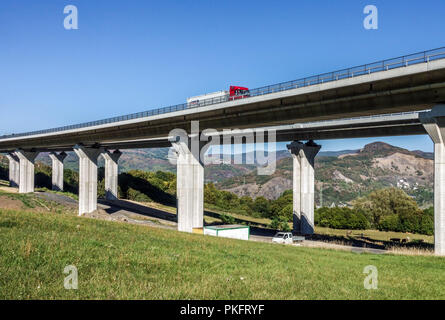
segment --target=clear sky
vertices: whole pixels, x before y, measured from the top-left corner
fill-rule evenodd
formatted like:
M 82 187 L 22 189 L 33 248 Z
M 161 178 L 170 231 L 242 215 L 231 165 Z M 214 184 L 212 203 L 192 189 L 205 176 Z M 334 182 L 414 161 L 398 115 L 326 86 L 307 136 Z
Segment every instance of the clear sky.
M 0 5 L 0 134 L 17 133 L 95 120 L 184 102 L 190 96 L 225 89 L 234 84 L 252 88 L 429 49 L 445 46 L 444 27 L 445 1 L 376 0 L 324 1 L 304 0 L 294 1 L 225 1 L 197 0 L 167 1 L 33 0 L 1 0 Z M 321 141 L 324 150 L 356 149 L 368 142 L 380 140 L 410 149 L 432 151 L 433 145 L 427 136 Z M 379 13 L 378 30 L 366 30 L 363 26 L 363 8 L 369 4 L 377 6 Z M 78 30 L 65 30 L 63 8 L 71 4 L 78 7 Z

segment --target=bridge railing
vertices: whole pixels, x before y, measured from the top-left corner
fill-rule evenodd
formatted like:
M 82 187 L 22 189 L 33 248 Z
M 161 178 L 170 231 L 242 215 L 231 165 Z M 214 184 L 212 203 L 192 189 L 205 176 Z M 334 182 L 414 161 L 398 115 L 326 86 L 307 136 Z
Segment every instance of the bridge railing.
M 271 85 L 261 87 L 250 90 L 250 97 L 259 96 L 298 88 L 321 84 L 364 75 L 379 72 L 405 67 L 416 64 L 424 63 L 445 58 L 445 47 L 394 58 L 363 65 L 326 73 Z M 58 132 L 118 122 L 178 111 L 205 106 L 217 104 L 229 101 L 230 97 L 226 96 L 202 100 L 195 105 L 184 103 L 166 107 L 115 117 L 84 123 L 24 133 L 5 135 L 0 137 L 2 139 Z M 249 99 L 249 97 L 244 97 L 243 99 Z

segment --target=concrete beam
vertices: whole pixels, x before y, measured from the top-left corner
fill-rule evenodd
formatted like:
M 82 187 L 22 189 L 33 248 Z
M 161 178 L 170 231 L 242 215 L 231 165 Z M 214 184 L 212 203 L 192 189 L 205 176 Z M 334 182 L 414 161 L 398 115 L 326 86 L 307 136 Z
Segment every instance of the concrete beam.
M 95 148 L 87 148 L 83 146 L 77 145 L 73 148 L 79 159 L 79 215 L 82 215 L 86 213 L 91 213 L 97 209 L 97 164 L 98 156 L 103 153 L 103 149 Z
M 19 193 L 29 193 L 34 192 L 34 183 L 35 179 L 34 172 L 34 162 L 39 152 L 31 152 L 18 149 L 15 153 L 19 159 Z
M 10 187 L 17 187 L 19 186 L 20 172 L 20 166 L 19 161 L 20 161 L 17 155 L 13 152 L 11 152 L 6 155 L 9 161 L 9 183 Z
M 118 160 L 122 154 L 119 150 L 116 150 L 112 153 L 106 150 L 102 155 L 105 160 L 105 196 L 107 200 L 118 200 Z
M 445 256 L 445 105 L 438 105 L 431 110 L 431 112 L 423 114 L 420 119 L 434 144 L 434 236 L 435 254 L 438 255 Z
M 199 147 L 199 152 L 193 152 L 191 147 L 192 139 L 187 142 L 172 142 L 172 145 L 177 155 L 177 205 L 178 231 L 192 232 L 193 228 L 198 228 L 203 227 L 203 220 L 204 184 L 204 169 L 203 164 L 200 160 L 200 155 L 202 147 L 204 143 L 199 141 L 194 141 Z
M 293 142 L 287 146 L 293 157 L 293 208 L 293 232 L 309 235 L 314 233 L 314 193 L 315 189 L 314 178 L 314 163 L 315 157 L 321 148 L 322 147 L 311 140 L 304 144 L 298 141 Z
M 59 191 L 63 191 L 64 187 L 64 167 L 63 162 L 67 155 L 65 152 L 57 153 L 52 151 L 49 155 L 52 161 L 52 190 Z

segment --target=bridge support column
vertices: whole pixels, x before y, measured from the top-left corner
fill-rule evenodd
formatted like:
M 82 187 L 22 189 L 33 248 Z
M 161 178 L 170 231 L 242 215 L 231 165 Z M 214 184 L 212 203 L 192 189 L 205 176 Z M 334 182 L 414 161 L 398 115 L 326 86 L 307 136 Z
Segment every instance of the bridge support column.
M 202 142 L 189 139 L 189 143 L 181 142 L 171 142 L 177 154 L 177 207 L 178 231 L 192 232 L 193 228 L 198 228 L 203 227 L 204 178 L 204 169 L 203 164 L 200 160 L 200 155 L 202 146 Z M 193 147 L 189 147 L 194 143 L 198 144 L 199 151 L 192 152 Z
M 12 152 L 6 155 L 9 161 L 9 183 L 10 187 L 17 187 L 19 186 L 20 172 L 20 166 L 19 161 L 20 161 L 16 154 Z
M 424 114 L 420 114 L 420 119 L 424 127 L 434 144 L 434 236 L 435 254 L 445 256 L 445 105 L 438 105 L 433 108 L 431 112 Z
M 82 215 L 86 213 L 91 213 L 97 209 L 97 163 L 98 157 L 103 151 L 103 149 L 82 147 L 84 146 L 75 145 L 74 150 L 79 158 L 79 215 Z
M 293 231 L 297 233 L 306 234 L 313 234 L 314 230 L 314 191 L 315 187 L 314 180 L 314 165 L 315 157 L 318 153 L 321 147 L 311 140 L 304 144 L 298 141 L 293 142 L 287 146 L 293 157 Z
M 105 196 L 107 200 L 118 200 L 118 160 L 122 154 L 119 150 L 116 150 L 112 153 L 108 151 L 101 153 L 105 160 Z
M 293 166 L 293 233 L 301 233 L 301 160 L 300 153 L 304 145 L 304 144 L 298 141 L 295 141 L 290 144 L 286 146 L 290 152 L 292 156 Z
M 52 190 L 59 191 L 63 191 L 64 187 L 64 166 L 63 162 L 67 155 L 65 152 L 57 153 L 52 151 L 49 155 L 52 161 Z
M 22 150 L 16 150 L 16 154 L 19 159 L 19 193 L 29 193 L 34 192 L 34 182 L 35 178 L 34 173 L 34 162 L 39 152 L 30 152 Z

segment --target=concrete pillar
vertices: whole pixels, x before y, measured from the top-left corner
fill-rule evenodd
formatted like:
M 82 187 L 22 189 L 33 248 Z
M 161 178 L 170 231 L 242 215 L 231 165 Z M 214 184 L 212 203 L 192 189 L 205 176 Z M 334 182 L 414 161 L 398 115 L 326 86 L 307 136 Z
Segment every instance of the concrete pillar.
M 293 208 L 294 216 L 293 220 L 294 224 L 293 231 L 302 234 L 313 234 L 314 230 L 314 195 L 315 191 L 314 176 L 314 165 L 315 157 L 318 153 L 321 147 L 311 140 L 304 144 L 296 140 L 287 146 L 293 157 L 293 179 L 293 189 Z
M 19 186 L 20 172 L 20 168 L 19 159 L 17 155 L 13 152 L 11 152 L 6 155 L 9 160 L 9 185 L 12 187 L 17 187 Z
M 286 146 L 290 152 L 292 156 L 293 166 L 293 233 L 301 233 L 301 194 L 300 196 L 301 190 L 301 158 L 300 153 L 303 147 L 303 142 L 295 141 L 290 144 Z
M 434 107 L 431 112 L 423 114 L 419 117 L 434 144 L 434 236 L 435 254 L 445 256 L 445 143 L 445 105 L 439 105 Z
M 182 142 L 172 142 L 173 147 L 177 155 L 177 205 L 178 231 L 192 232 L 193 228 L 198 228 L 203 227 L 203 221 L 204 183 L 204 169 L 203 164 L 200 160 L 200 154 L 203 143 L 195 140 L 193 142 L 197 144 L 199 150 L 192 152 L 191 143 L 191 138 L 188 143 Z
M 64 167 L 63 162 L 67 155 L 65 152 L 57 153 L 52 151 L 49 155 L 52 161 L 52 190 L 59 191 L 63 191 L 64 187 Z
M 15 153 L 19 159 L 19 193 L 27 193 L 34 192 L 34 162 L 39 152 L 34 152 L 21 150 L 17 150 Z
M 116 150 L 112 153 L 105 151 L 102 155 L 105 160 L 105 196 L 107 200 L 118 200 L 118 160 L 122 154 L 119 150 Z
M 103 149 L 95 148 L 89 148 L 77 145 L 73 148 L 79 159 L 79 215 L 82 215 L 86 213 L 91 213 L 97 209 L 97 163 L 98 157 L 103 151 Z

